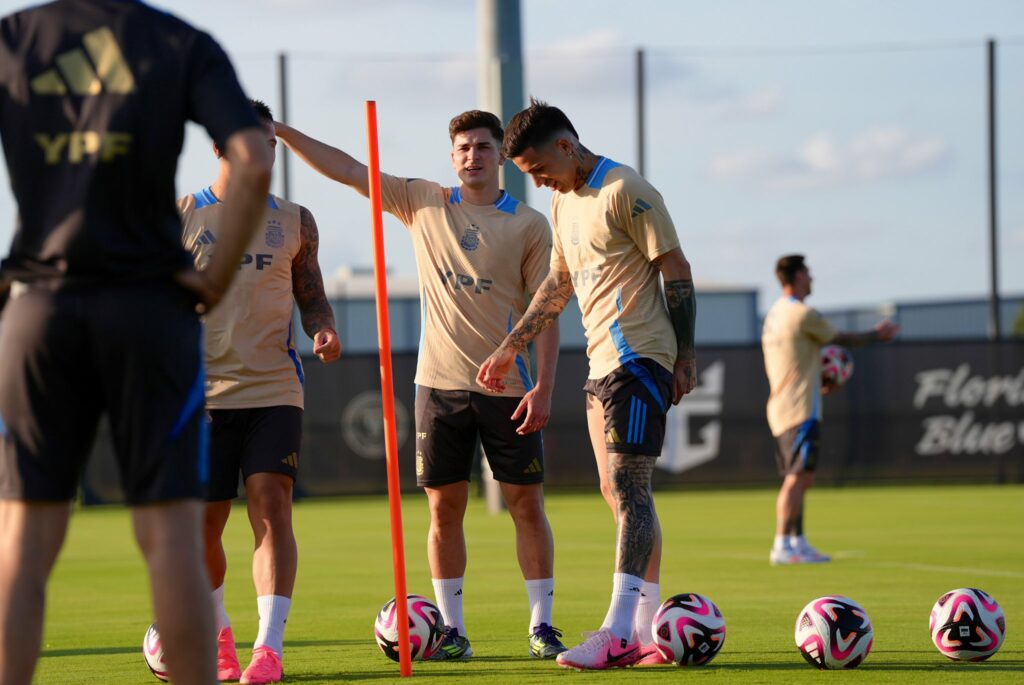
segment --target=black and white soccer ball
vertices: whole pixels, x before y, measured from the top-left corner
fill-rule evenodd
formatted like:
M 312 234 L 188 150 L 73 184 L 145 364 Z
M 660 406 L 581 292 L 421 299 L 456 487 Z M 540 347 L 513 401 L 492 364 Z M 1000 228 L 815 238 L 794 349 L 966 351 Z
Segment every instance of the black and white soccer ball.
M 725 620 L 717 606 L 707 597 L 694 593 L 686 593 L 673 596 L 662 603 L 653 620 L 653 633 L 656 647 L 663 657 L 680 666 L 692 666 L 708 664 L 718 653 L 724 644 L 726 633 Z
M 411 660 L 427 660 L 438 648 L 444 636 L 444 625 L 439 608 L 427 598 L 419 595 L 407 595 L 410 648 Z M 375 619 L 374 634 L 377 644 L 385 655 L 394 661 L 399 661 L 398 625 L 396 600 L 392 597 L 382 608 Z
M 1006 628 L 1004 613 L 996 600 L 982 590 L 971 588 L 959 588 L 943 594 L 934 605 L 930 613 L 929 628 L 933 642 L 940 653 L 953 660 L 982 661 L 989 658 L 999 650 L 1005 638 Z
M 795 641 L 800 653 L 808 663 L 820 669 L 848 669 L 858 667 L 868 655 L 873 643 L 873 630 L 871 622 L 865 610 L 853 600 L 842 596 L 830 595 L 811 600 L 798 614 L 795 629 Z
M 164 682 L 168 681 L 169 676 L 164 657 L 164 653 L 160 636 L 154 623 L 148 629 L 145 634 L 142 646 L 143 656 L 148 667 L 155 677 Z

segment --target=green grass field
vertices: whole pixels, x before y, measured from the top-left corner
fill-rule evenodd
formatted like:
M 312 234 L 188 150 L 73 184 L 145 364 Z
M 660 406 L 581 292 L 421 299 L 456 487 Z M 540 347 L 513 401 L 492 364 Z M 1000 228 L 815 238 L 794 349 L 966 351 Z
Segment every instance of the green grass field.
M 820 681 L 926 683 L 1024 683 L 1024 486 L 818 489 L 809 498 L 809 535 L 817 547 L 835 554 L 835 562 L 821 566 L 774 568 L 768 565 L 775 493 L 769 490 L 659 493 L 657 502 L 665 536 L 662 596 L 691 590 L 712 597 L 727 619 L 728 638 L 720 655 L 707 667 L 685 670 L 663 667 L 580 674 L 526 657 L 527 602 L 514 554 L 512 525 L 507 516 L 490 516 L 476 499 L 467 517 L 469 556 L 466 589 L 466 617 L 475 656 L 465 663 L 415 663 L 413 677 L 438 682 L 590 682 L 620 680 L 663 682 L 685 678 L 727 683 Z M 300 502 L 295 509 L 301 568 L 286 639 L 286 683 L 376 682 L 397 679 L 397 666 L 378 651 L 371 634 L 376 611 L 393 593 L 386 497 Z M 44 648 L 35 681 L 47 684 L 157 683 L 143 663 L 139 644 L 152 618 L 143 566 L 131 539 L 127 513 L 118 507 L 78 510 L 50 587 Z M 556 621 L 571 646 L 603 619 L 611 589 L 613 522 L 597 493 L 550 495 L 547 507 L 556 538 Z M 797 612 L 810 599 L 832 593 L 847 595 L 864 605 L 873 621 L 876 641 L 867 662 L 856 671 L 819 673 L 804 663 L 793 643 L 793 627 Z M 964 586 L 981 587 L 999 600 L 1007 617 L 1008 637 L 1001 651 L 986 664 L 948 662 L 931 645 L 927 625 L 930 607 L 943 591 Z M 235 508 L 226 535 L 229 564 L 226 599 L 245 666 L 258 622 L 249 571 L 251 537 L 243 509 Z M 404 500 L 408 591 L 433 596 L 424 551 L 427 521 L 424 497 L 411 495 Z

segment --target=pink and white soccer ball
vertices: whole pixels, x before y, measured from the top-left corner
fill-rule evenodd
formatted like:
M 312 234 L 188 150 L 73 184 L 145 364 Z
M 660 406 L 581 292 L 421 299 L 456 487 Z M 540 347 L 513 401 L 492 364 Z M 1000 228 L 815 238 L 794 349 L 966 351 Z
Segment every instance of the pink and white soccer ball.
M 849 351 L 838 345 L 827 345 L 821 348 L 822 374 L 822 380 L 838 385 L 842 385 L 848 381 L 853 374 L 854 366 L 853 358 Z
M 155 677 L 162 681 L 168 681 L 168 671 L 164 659 L 164 653 L 161 642 L 161 639 L 155 623 L 150 626 L 145 634 L 142 647 L 145 661 L 147 665 Z
M 869 654 L 873 641 L 873 630 L 871 622 L 865 610 L 853 600 L 842 596 L 830 595 L 811 600 L 798 614 L 795 629 L 795 640 L 801 654 L 808 663 L 820 669 L 848 669 L 858 667 Z
M 704 665 L 711 661 L 722 648 L 726 635 L 725 621 L 718 607 L 707 597 L 694 593 L 685 593 L 673 596 L 662 603 L 653 620 L 653 631 L 656 647 L 662 656 L 680 666 Z
M 427 660 L 437 650 L 444 636 L 444 625 L 440 611 L 428 598 L 418 595 L 407 595 L 411 659 L 416 660 Z M 399 661 L 397 609 L 395 598 L 391 598 L 382 608 L 378 614 L 374 626 L 374 633 L 377 644 L 385 655 L 394 661 Z
M 981 661 L 990 657 L 1000 649 L 1005 638 L 1006 629 L 1004 613 L 994 598 L 979 589 L 961 588 L 943 594 L 932 608 L 929 621 L 929 628 L 933 642 L 940 653 L 953 660 Z

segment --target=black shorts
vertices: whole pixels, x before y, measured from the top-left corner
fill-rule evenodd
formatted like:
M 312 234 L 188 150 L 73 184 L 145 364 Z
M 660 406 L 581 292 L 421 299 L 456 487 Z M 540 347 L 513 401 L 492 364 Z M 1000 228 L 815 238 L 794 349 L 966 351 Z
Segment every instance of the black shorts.
M 57 289 L 37 284 L 7 303 L 0 325 L 0 498 L 33 501 L 65 501 L 74 498 L 82 470 L 91 451 L 99 418 L 106 411 L 126 501 L 133 505 L 204 496 L 208 470 L 207 433 L 203 418 L 204 388 L 200 323 L 195 311 L 196 298 L 177 285 L 167 283 L 116 287 L 98 286 Z
M 434 487 L 469 480 L 478 436 L 496 481 L 521 485 L 542 483 L 544 474 L 543 443 L 540 431 L 523 436 L 515 432 L 522 419 L 512 422 L 511 417 L 521 400 L 517 397 L 490 396 L 479 393 L 459 390 L 449 391 L 417 386 L 415 406 L 416 424 L 416 464 L 417 486 Z
M 788 430 L 775 438 L 776 447 L 775 453 L 778 469 L 781 476 L 814 471 L 817 463 L 820 445 L 820 422 L 816 419 L 810 419 Z
M 301 445 L 303 410 L 294 406 L 280 406 L 240 409 L 215 409 L 208 412 L 211 437 L 210 480 L 207 501 L 220 501 L 234 499 L 238 494 L 240 472 L 243 481 L 255 473 L 280 473 L 296 479 Z
M 674 379 L 672 374 L 655 361 L 647 358 L 640 358 L 625 363 L 601 379 L 588 379 L 583 389 L 600 401 L 604 410 L 604 428 L 607 452 L 652 456 L 660 456 L 664 440 L 667 410 L 671 402 Z

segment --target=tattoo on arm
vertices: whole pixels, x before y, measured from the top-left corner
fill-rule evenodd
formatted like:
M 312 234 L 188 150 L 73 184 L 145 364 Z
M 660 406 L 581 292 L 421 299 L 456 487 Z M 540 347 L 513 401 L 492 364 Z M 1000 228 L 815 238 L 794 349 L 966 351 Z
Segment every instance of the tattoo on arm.
M 318 250 L 319 236 L 316 224 L 311 214 L 305 207 L 300 207 L 301 246 L 292 263 L 293 295 L 298 306 L 303 328 L 310 338 L 314 338 L 317 332 L 326 329 L 335 330 L 335 320 L 333 311 L 325 293 L 322 276 L 318 262 Z
M 609 480 L 618 511 L 619 530 L 617 548 L 616 571 L 644 578 L 653 549 L 658 525 L 651 487 L 651 477 L 656 457 L 609 453 L 608 458 Z
M 678 347 L 677 358 L 682 360 L 695 357 L 694 341 L 696 305 L 693 282 L 691 279 L 665 281 L 664 288 L 669 315 L 677 340 Z
M 569 272 L 551 270 L 535 295 L 523 317 L 506 339 L 505 344 L 518 351 L 522 351 L 542 331 L 555 321 L 568 303 L 574 291 Z

